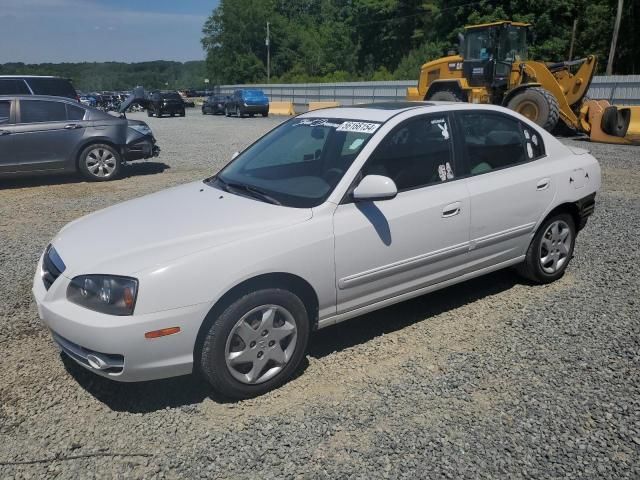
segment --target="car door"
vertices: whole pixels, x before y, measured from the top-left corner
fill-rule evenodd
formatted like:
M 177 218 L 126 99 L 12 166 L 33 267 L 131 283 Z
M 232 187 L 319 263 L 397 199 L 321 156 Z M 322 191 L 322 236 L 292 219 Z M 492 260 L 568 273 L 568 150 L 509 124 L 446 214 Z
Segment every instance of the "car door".
M 396 183 L 398 194 L 394 199 L 381 201 L 355 202 L 347 198 L 337 208 L 334 214 L 335 258 L 338 313 L 351 310 L 455 277 L 465 262 L 465 256 L 468 252 L 470 216 L 469 201 L 465 183 L 457 179 L 453 134 L 449 116 L 444 114 L 414 117 L 400 124 L 383 139 L 363 167 L 360 177 L 368 175 L 381 175 L 389 177 Z
M 20 164 L 20 170 L 26 171 L 37 170 L 61 169 L 75 160 L 73 156 L 79 142 L 85 133 L 87 122 L 83 120 L 86 111 L 80 104 L 74 105 L 62 100 L 26 99 L 22 98 L 18 102 L 18 116 L 13 135 L 13 147 L 18 153 L 17 159 Z
M 14 101 L 11 99 L 0 99 L 0 172 L 6 172 L 15 170 L 15 165 L 17 164 L 16 153 L 13 147 L 14 119 L 13 114 L 13 109 Z
M 525 253 L 535 228 L 555 196 L 556 187 L 542 159 L 545 155 L 543 140 L 539 132 L 510 115 L 486 110 L 456 111 L 465 163 L 465 170 L 471 205 L 471 248 L 469 260 L 476 269 L 515 259 Z

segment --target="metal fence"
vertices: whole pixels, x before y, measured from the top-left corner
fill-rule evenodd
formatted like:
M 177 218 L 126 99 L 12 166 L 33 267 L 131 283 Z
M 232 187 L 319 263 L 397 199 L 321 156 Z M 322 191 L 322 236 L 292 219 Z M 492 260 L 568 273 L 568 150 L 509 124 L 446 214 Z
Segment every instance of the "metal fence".
M 405 99 L 407 87 L 417 87 L 417 81 L 401 81 L 353 82 L 330 83 L 288 84 L 225 85 L 220 87 L 220 93 L 229 94 L 240 88 L 253 88 L 263 90 L 271 101 L 291 101 L 297 106 L 306 106 L 309 102 L 322 101 L 336 101 L 343 105 L 349 105 L 379 101 L 388 101 Z M 596 99 L 605 99 L 614 104 L 629 105 L 640 105 L 640 75 L 628 75 L 624 76 L 596 76 L 593 80 L 587 96 Z

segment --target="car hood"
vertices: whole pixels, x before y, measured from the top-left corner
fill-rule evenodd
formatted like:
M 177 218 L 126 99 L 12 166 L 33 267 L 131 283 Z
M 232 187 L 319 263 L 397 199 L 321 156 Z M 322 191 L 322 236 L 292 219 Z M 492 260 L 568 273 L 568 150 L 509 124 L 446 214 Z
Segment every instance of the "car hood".
M 122 203 L 96 212 L 72 222 L 63 228 L 52 242 L 66 266 L 64 275 L 70 278 L 80 274 L 107 274 L 132 275 L 141 270 L 162 266 L 174 259 L 308 220 L 312 215 L 311 210 L 283 207 L 228 193 L 201 182 L 195 182 Z

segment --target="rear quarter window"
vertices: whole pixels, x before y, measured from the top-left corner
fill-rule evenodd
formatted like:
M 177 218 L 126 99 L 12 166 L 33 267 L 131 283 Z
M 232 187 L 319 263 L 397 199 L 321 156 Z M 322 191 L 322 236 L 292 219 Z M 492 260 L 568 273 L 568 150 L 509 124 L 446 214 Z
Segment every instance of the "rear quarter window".
M 26 80 L 33 91 L 35 95 L 46 95 L 66 97 L 75 99 L 77 94 L 74 88 L 68 80 L 59 78 L 30 78 Z
M 20 79 L 0 79 L 0 95 L 8 95 L 31 94 L 30 90 L 24 80 Z

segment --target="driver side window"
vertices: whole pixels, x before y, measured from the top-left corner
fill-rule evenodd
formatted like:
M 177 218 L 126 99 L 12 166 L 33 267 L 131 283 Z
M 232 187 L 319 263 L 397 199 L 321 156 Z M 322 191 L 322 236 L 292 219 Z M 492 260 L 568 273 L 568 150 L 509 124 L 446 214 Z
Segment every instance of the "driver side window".
M 396 184 L 398 191 L 405 191 L 443 182 L 454 179 L 455 175 L 454 169 L 452 129 L 447 115 L 430 115 L 412 119 L 398 126 L 387 135 L 378 146 L 363 168 L 362 175 L 382 175 L 391 178 Z

